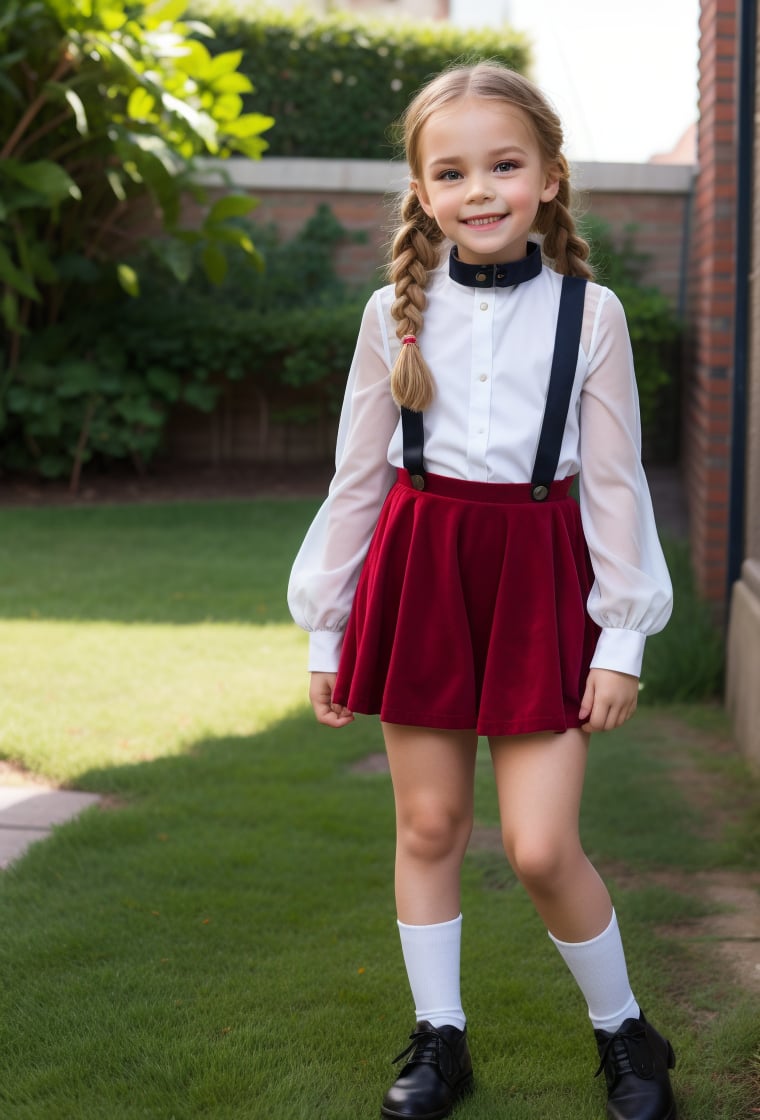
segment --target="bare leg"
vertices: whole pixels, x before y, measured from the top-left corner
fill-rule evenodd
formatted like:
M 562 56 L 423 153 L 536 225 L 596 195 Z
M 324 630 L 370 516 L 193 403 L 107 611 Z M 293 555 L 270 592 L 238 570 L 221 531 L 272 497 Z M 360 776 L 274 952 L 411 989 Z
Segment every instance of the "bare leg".
M 546 926 L 555 937 L 565 942 L 582 942 L 592 939 L 608 927 L 612 916 L 612 905 L 607 889 L 582 849 L 579 833 L 579 813 L 588 749 L 588 735 L 574 728 L 562 734 L 540 734 L 517 737 L 493 737 L 490 742 L 498 795 L 505 851 L 516 874 L 527 890 Z
M 474 775 L 477 738 L 474 732 L 456 732 L 383 724 L 395 798 L 397 827 L 396 895 L 402 948 L 417 1021 L 407 1062 L 384 1098 L 380 1114 L 385 1117 L 447 1117 L 455 1101 L 472 1087 L 472 1067 L 461 1000 L 459 969 L 462 918 L 460 912 L 460 871 L 472 827 Z
M 396 869 L 396 898 L 399 921 L 412 925 L 422 925 L 450 921 L 460 914 L 460 871 L 472 828 L 474 777 L 477 737 L 474 731 L 451 731 L 383 724 L 383 729 L 395 797 L 397 830 Z

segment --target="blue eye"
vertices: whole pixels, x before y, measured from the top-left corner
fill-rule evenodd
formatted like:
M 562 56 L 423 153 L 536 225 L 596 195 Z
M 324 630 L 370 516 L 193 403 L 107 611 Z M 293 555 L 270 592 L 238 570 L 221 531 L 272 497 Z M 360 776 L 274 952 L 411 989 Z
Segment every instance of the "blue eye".
M 443 181 L 455 181 L 461 177 L 460 173 L 453 169 L 449 169 L 443 172 L 437 177 Z
M 495 169 L 499 172 L 509 172 L 513 170 L 517 169 L 518 165 L 513 161 L 509 160 L 504 160 L 506 161 L 501 161 L 497 164 Z

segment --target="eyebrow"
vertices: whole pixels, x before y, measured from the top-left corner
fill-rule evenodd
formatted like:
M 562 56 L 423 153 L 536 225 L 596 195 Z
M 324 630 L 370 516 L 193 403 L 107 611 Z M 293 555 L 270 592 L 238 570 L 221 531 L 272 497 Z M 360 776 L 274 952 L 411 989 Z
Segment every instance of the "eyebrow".
M 489 160 L 494 160 L 515 154 L 526 156 L 527 152 L 518 145 L 510 145 L 505 147 L 493 150 L 487 154 Z M 430 169 L 440 166 L 448 166 L 455 164 L 461 160 L 461 155 L 454 155 L 456 156 L 441 157 L 431 161 L 429 165 Z

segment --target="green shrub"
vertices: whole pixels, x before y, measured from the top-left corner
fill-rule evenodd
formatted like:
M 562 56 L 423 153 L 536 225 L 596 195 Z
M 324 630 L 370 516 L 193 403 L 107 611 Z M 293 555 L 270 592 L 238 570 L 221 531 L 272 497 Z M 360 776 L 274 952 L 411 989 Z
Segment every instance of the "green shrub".
M 592 252 L 591 260 L 599 282 L 608 286 L 618 295 L 625 309 L 634 357 L 646 451 L 654 458 L 672 461 L 676 458 L 678 429 L 678 373 L 680 358 L 681 325 L 671 305 L 661 291 L 641 279 L 649 259 L 634 246 L 635 227 L 628 226 L 617 243 L 608 224 L 600 218 L 588 216 L 580 222 L 581 234 L 590 241 Z
M 76 485 L 82 465 L 126 459 L 142 469 L 159 449 L 169 412 L 179 403 L 210 412 L 227 380 L 251 379 L 272 418 L 301 423 L 338 410 L 357 334 L 364 298 L 350 295 L 335 273 L 333 251 L 346 234 L 329 210 L 321 208 L 292 242 L 281 243 L 275 230 L 237 220 L 237 232 L 254 237 L 266 266 L 263 275 L 246 267 L 232 245 L 225 248 L 225 277 L 215 285 L 197 268 L 183 286 L 175 284 L 162 261 L 150 254 L 135 261 L 142 277 L 139 297 L 128 298 L 109 274 L 103 274 L 99 285 L 82 285 L 65 319 L 31 335 L 7 398 L 8 421 L 0 452 L 0 466 L 13 471 L 36 471 L 46 477 L 72 476 Z
M 0 429 L 4 445 L 14 437 L 8 425 L 21 426 L 25 456 L 37 460 L 41 473 L 58 473 L 61 453 L 49 454 L 46 447 L 74 427 L 77 442 L 94 438 L 87 434 L 112 389 L 115 367 L 110 365 L 107 383 L 79 349 L 70 351 L 56 370 L 38 355 L 49 349 L 50 339 L 36 340 L 37 331 L 64 322 L 86 283 L 97 284 L 107 263 L 128 292 L 139 287 L 132 256 L 147 222 L 163 225 L 165 236 L 153 244 L 176 279 L 188 275 L 195 244 L 203 247 L 195 257 L 218 279 L 227 259 L 218 246 L 233 244 L 254 263 L 259 263 L 253 244 L 233 219 L 254 209 L 255 199 L 228 195 L 207 208 L 193 229 L 179 228 L 181 198 L 187 189 L 204 201 L 192 158 L 199 154 L 223 157 L 237 151 L 256 159 L 266 145 L 259 135 L 272 124 L 270 117 L 243 113 L 241 95 L 253 88 L 249 79 L 237 70 L 240 52 L 220 52 L 214 57 L 193 35 L 202 28 L 180 21 L 187 0 L 6 0 L 0 16 L 0 318 L 4 328 L 0 346 Z M 147 430 L 158 424 L 148 409 L 125 403 L 119 407 Z M 7 450 L 6 461 L 18 456 L 16 448 Z
M 141 277 L 140 297 L 128 298 L 107 272 L 74 282 L 67 316 L 30 336 L 7 398 L 7 423 L 0 451 L 0 465 L 7 470 L 34 470 L 48 477 L 77 476 L 82 465 L 126 458 L 142 469 L 159 448 L 170 411 L 181 403 L 207 412 L 213 409 L 226 382 L 246 379 L 255 389 L 271 422 L 303 423 L 335 414 L 339 407 L 367 292 L 351 292 L 337 275 L 334 261 L 335 249 L 348 234 L 328 208 L 321 206 L 294 239 L 282 243 L 275 228 L 235 219 L 236 234 L 254 239 L 265 264 L 263 273 L 246 267 L 231 244 L 224 251 L 224 275 L 214 284 L 197 268 L 183 286 L 175 284 L 163 261 L 150 252 L 134 260 Z M 656 291 L 641 299 L 633 279 L 638 259 L 613 250 L 606 228 L 596 223 L 594 241 L 597 252 L 604 251 L 603 274 L 620 293 L 628 313 L 644 410 L 662 391 L 662 339 L 673 326 L 672 313 Z
M 709 605 L 700 598 L 695 587 L 690 551 L 687 541 L 664 540 L 664 547 L 674 589 L 674 605 L 672 618 L 663 632 L 647 640 L 642 675 L 641 703 L 695 702 L 713 699 L 722 693 L 725 661 L 724 642 Z
M 254 4 L 245 9 L 222 0 L 195 0 L 193 8 L 214 29 L 215 37 L 209 49 L 243 49 L 242 71 L 255 80 L 256 93 L 245 98 L 248 106 L 273 115 L 277 122 L 267 137 L 272 155 L 332 158 L 389 159 L 395 154 L 388 126 L 398 118 L 413 94 L 427 79 L 457 59 L 495 58 L 520 71 L 528 69 L 529 51 L 525 37 L 508 29 L 465 31 L 443 22 L 373 21 L 342 13 L 320 16 L 301 11 L 290 15 L 270 6 Z

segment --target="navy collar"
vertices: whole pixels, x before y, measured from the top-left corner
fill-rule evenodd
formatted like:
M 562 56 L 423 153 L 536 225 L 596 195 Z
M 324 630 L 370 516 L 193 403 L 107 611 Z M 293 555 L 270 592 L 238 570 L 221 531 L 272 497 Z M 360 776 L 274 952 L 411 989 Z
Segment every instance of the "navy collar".
M 476 265 L 462 262 L 457 255 L 456 246 L 452 247 L 449 258 L 449 277 L 456 282 L 465 286 L 477 288 L 504 287 L 515 286 L 532 279 L 539 275 L 542 269 L 542 256 L 539 245 L 535 242 L 528 242 L 526 256 L 516 261 L 500 264 Z

